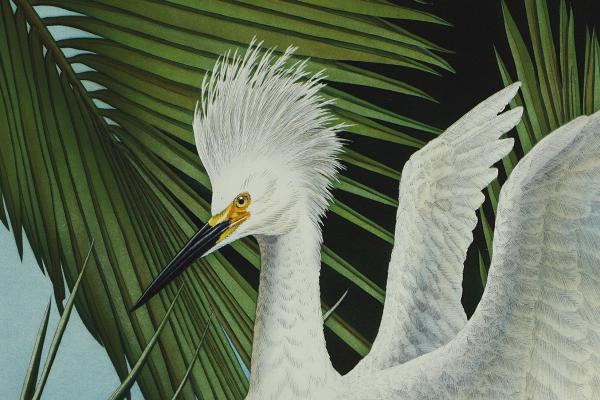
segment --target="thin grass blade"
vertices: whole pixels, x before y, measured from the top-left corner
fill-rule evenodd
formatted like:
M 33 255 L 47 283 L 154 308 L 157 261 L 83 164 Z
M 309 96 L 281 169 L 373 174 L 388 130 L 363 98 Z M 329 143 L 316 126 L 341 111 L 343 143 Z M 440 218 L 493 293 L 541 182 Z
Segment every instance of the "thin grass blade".
M 20 400 L 27 400 L 31 399 L 35 389 L 41 358 L 44 343 L 48 324 L 51 306 L 51 299 L 49 299 L 36 339 L 24 381 L 23 388 L 21 393 Z
M 206 326 L 203 332 L 199 343 L 191 360 L 187 370 L 172 398 L 172 400 L 176 400 L 180 395 L 197 359 L 198 359 L 203 343 L 211 323 L 213 314 L 211 313 L 207 321 Z
M 87 254 L 78 278 L 74 285 L 66 303 L 61 317 L 59 321 L 50 346 L 42 374 L 31 400 L 39 400 L 42 394 L 59 347 L 64 333 L 66 329 L 69 319 L 71 313 L 74 305 L 74 301 L 79 289 L 81 281 L 86 270 L 94 245 L 94 240 L 92 240 Z
M 127 397 L 131 388 L 135 383 L 136 380 L 147 360 L 152 350 L 157 343 L 161 333 L 166 326 L 175 304 L 181 293 L 183 286 L 182 284 L 175 296 L 156 331 L 144 349 L 138 360 L 131 370 L 129 374 L 115 390 L 109 398 L 109 400 L 121 400 Z
M 348 293 L 348 289 L 347 289 L 338 300 L 323 316 L 323 321 L 326 322 L 333 313 L 345 298 Z

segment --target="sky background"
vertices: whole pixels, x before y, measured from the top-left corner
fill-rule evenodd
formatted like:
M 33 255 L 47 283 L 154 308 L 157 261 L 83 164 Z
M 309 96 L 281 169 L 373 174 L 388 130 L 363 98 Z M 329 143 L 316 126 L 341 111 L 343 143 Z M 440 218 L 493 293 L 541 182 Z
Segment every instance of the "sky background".
M 41 271 L 36 262 L 28 243 L 24 242 L 24 252 L 23 263 L 19 258 L 13 234 L 0 224 L 0 290 L 3 300 L 0 305 L 0 399 L 18 399 L 38 330 L 48 301 L 52 294 L 51 282 Z M 64 335 L 42 396 L 43 400 L 106 399 L 119 384 L 118 377 L 103 348 L 93 338 L 86 329 L 74 308 Z M 53 297 L 52 307 L 44 350 L 43 363 L 55 329 L 59 319 L 59 314 Z M 133 399 L 143 399 L 138 389 L 133 392 Z

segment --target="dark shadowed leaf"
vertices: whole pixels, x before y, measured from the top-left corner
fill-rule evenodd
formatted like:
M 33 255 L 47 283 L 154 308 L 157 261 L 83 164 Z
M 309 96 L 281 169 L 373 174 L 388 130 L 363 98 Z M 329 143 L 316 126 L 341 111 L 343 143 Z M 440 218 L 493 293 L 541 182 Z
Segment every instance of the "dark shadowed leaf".
M 507 85 L 518 79 L 523 83 L 521 91 L 511 103 L 511 107 L 524 106 L 525 112 L 521 122 L 517 127 L 517 139 L 513 152 L 503 160 L 504 169 L 509 175 L 519 159 L 518 153 L 525 154 L 541 139 L 560 126 L 583 114 L 588 115 L 600 109 L 600 54 L 598 54 L 598 38 L 594 32 L 588 32 L 582 45 L 583 52 L 578 51 L 575 41 L 573 12 L 567 9 L 566 1 L 561 1 L 558 9 L 548 8 L 545 0 L 525 0 L 527 27 L 518 27 L 512 16 L 507 2 L 502 2 L 505 28 L 516 72 L 510 72 L 506 62 L 496 53 L 497 60 L 503 83 Z M 487 248 L 479 250 L 487 253 L 490 260 L 493 237 L 493 229 L 482 211 L 482 222 Z M 494 216 L 500 188 L 499 182 L 494 182 L 487 188 L 492 207 L 490 211 Z M 484 284 L 488 276 L 480 255 L 481 277 Z M 550 12 L 558 15 L 558 24 L 552 26 Z M 527 29 L 531 46 L 526 45 L 528 41 L 522 34 Z M 579 65 L 584 66 L 581 72 Z

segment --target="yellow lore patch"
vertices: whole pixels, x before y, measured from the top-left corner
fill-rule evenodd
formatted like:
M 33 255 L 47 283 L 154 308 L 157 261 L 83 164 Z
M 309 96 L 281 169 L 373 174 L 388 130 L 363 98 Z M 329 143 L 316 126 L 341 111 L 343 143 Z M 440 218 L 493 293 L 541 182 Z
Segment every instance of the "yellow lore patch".
M 250 217 L 250 213 L 246 210 L 250 204 L 251 199 L 249 194 L 244 192 L 238 195 L 224 210 L 210 218 L 208 222 L 209 225 L 214 227 L 218 223 L 226 221 L 230 221 L 231 224 L 229 228 L 220 235 L 218 242 L 220 242 L 236 230 L 240 225 L 242 223 Z

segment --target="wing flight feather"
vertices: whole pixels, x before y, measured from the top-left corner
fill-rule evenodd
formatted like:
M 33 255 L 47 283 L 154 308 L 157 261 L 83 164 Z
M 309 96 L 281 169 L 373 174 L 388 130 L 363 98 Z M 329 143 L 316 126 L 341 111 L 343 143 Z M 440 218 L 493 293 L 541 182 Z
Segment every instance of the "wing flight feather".
M 481 192 L 497 175 L 497 170 L 491 167 L 512 149 L 514 139 L 501 139 L 502 135 L 515 126 L 521 118 L 522 109 L 518 108 L 501 113 L 515 95 L 520 85 L 516 83 L 495 94 L 474 108 L 439 136 L 413 155 L 403 168 L 399 191 L 399 203 L 395 231 L 395 242 L 389 266 L 384 310 L 378 334 L 370 352 L 348 375 L 354 377 L 402 363 L 447 344 L 466 323 L 466 317 L 461 304 L 463 265 L 477 220 L 475 212 L 485 199 Z
M 600 112 L 591 116 L 578 118 L 560 128 L 538 143 L 519 163 L 502 189 L 499 202 L 493 248 L 493 258 L 484 295 L 473 317 L 454 339 L 438 349 L 403 364 L 374 373 L 347 386 L 348 392 L 344 399 L 530 399 L 534 400 L 571 399 L 596 400 L 600 393 Z

